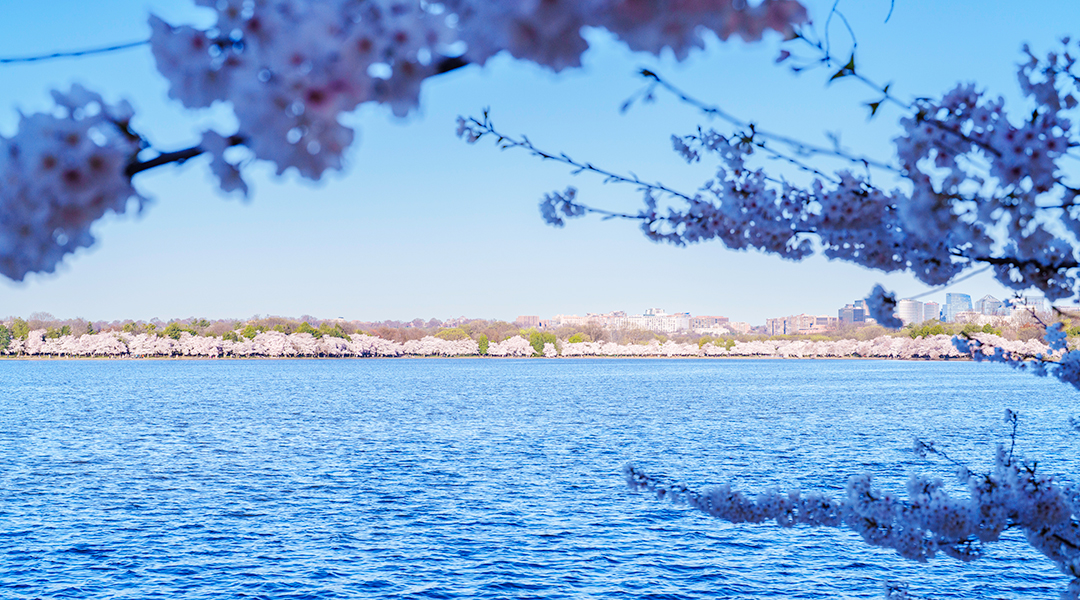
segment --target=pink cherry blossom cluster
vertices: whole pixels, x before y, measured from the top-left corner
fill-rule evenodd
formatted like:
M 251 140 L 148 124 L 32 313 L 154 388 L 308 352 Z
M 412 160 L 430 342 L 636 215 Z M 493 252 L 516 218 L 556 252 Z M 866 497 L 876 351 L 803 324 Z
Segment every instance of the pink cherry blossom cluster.
M 870 340 L 845 339 L 832 341 L 818 340 L 764 340 L 736 341 L 729 349 L 724 345 L 711 342 L 705 344 L 651 341 L 647 344 L 618 344 L 611 342 L 560 342 L 559 350 L 562 357 L 607 356 L 726 357 L 841 358 L 850 357 L 904 359 L 953 359 L 967 356 L 955 347 L 950 336 L 936 335 L 913 339 L 906 336 L 883 336 Z M 1011 341 L 992 334 L 974 334 L 987 348 L 996 347 L 1018 354 L 1049 353 L 1049 348 L 1039 340 Z
M 126 101 L 108 105 L 99 95 L 75 84 L 67 93 L 53 92 L 56 107 L 53 112 L 21 116 L 16 134 L 10 138 L 0 138 L 0 274 L 17 281 L 31 271 L 52 272 L 63 257 L 81 247 L 88 247 L 95 241 L 90 229 L 92 223 L 109 212 L 124 213 L 133 198 L 141 209 L 144 200 L 131 185 L 125 169 L 141 149 L 141 140 L 127 127 L 133 111 Z
M 451 0 L 445 4 L 458 21 L 457 36 L 466 46 L 465 54 L 470 61 L 482 63 L 504 49 L 516 58 L 528 60 L 557 70 L 580 65 L 580 56 L 588 45 L 581 35 L 582 27 L 606 28 L 634 50 L 658 54 L 667 47 L 680 59 L 685 58 L 690 49 L 703 47 L 702 30 L 709 30 L 725 40 L 734 34 L 747 41 L 759 41 L 766 30 L 789 34 L 794 26 L 807 21 L 806 9 L 799 3 L 791 0 L 765 0 L 755 5 L 735 0 L 551 0 L 545 1 Z
M 804 7 L 793 0 L 767 0 L 753 7 L 733 0 L 678 1 L 674 0 L 555 0 L 551 1 L 453 0 L 441 3 L 406 0 L 196 0 L 216 13 L 216 23 L 209 29 L 172 25 L 153 17 L 151 44 L 158 69 L 170 82 L 170 95 L 192 109 L 206 107 L 217 101 L 230 102 L 240 124 L 237 134 L 257 158 L 274 162 L 279 173 L 294 166 L 304 177 L 318 179 L 327 169 L 341 169 L 342 152 L 353 142 L 354 131 L 338 122 L 340 115 L 370 101 L 386 104 L 401 117 L 418 106 L 421 83 L 427 78 L 468 63 L 482 64 L 501 51 L 556 70 L 577 66 L 587 45 L 580 32 L 586 26 L 606 28 L 635 49 L 657 53 L 668 47 L 681 57 L 703 43 L 699 32 L 710 29 L 725 39 L 734 33 L 746 40 L 758 40 L 766 29 L 787 33 L 807 19 Z
M 488 356 L 517 357 L 531 357 L 536 352 L 528 340 L 520 336 L 514 336 L 500 342 L 490 344 L 488 350 Z
M 48 338 L 45 330 L 33 330 L 25 339 L 15 338 L 3 353 L 11 355 L 68 357 L 89 356 L 127 357 L 182 356 L 214 358 L 219 357 L 289 357 L 293 356 L 312 357 L 466 356 L 479 354 L 478 344 L 472 340 L 446 340 L 430 336 L 401 343 L 363 334 L 355 334 L 346 339 L 329 336 L 317 338 L 309 333 L 286 334 L 278 331 L 260 332 L 251 339 L 229 340 L 218 337 L 194 336 L 187 332 L 181 333 L 178 339 L 143 333 L 106 332 L 76 336 L 71 335 Z
M 431 336 L 402 343 L 357 333 L 348 339 L 327 336 L 317 338 L 308 333 L 286 334 L 274 331 L 258 333 L 253 339 L 230 340 L 211 336 L 195 336 L 183 331 L 177 339 L 146 333 L 139 334 L 112 332 L 48 338 L 45 330 L 34 330 L 24 339 L 14 338 L 2 353 L 7 355 L 68 357 L 87 356 L 191 356 L 214 357 L 243 356 L 359 356 L 458 356 L 479 354 L 479 347 L 474 340 L 445 340 Z M 961 352 L 945 334 L 918 338 L 882 336 L 871 340 L 765 340 L 735 341 L 730 348 L 722 343 L 711 342 L 704 344 L 652 340 L 646 344 L 603 342 L 570 342 L 563 340 L 543 345 L 543 355 L 548 358 L 601 356 L 624 357 L 735 357 L 829 358 L 954 359 L 970 355 L 968 350 Z M 1001 352 L 1014 356 L 1055 356 L 1050 348 L 1039 340 L 1011 341 L 992 334 L 979 333 L 970 338 L 985 353 Z M 535 352 L 528 340 L 519 335 L 489 345 L 488 356 L 531 357 Z
M 753 495 L 739 492 L 727 484 L 698 492 L 684 486 L 667 484 L 630 464 L 623 469 L 629 486 L 635 490 L 646 491 L 732 523 L 763 523 L 770 520 L 783 527 L 801 525 L 850 528 L 871 545 L 891 549 L 906 558 L 924 562 L 939 553 L 965 562 L 980 558 L 988 544 L 998 541 L 1007 529 L 1023 530 L 1027 542 L 1073 579 L 1062 596 L 1074 600 L 1080 596 L 1080 529 L 1076 525 L 1080 512 L 1075 489 L 1064 486 L 1046 474 L 1036 472 L 1035 465 L 1016 460 L 999 444 L 992 473 L 976 474 L 961 466 L 956 473 L 969 492 L 967 498 L 955 498 L 948 493 L 942 480 L 913 475 L 908 482 L 906 500 L 875 488 L 869 475 L 856 475 L 849 479 L 844 497 L 838 500 L 818 492 L 801 493 L 798 489 L 785 493 L 772 488 Z M 916 441 L 915 450 L 921 455 L 937 451 L 932 444 Z M 902 587 L 888 591 L 890 598 L 907 598 Z M 1008 412 L 1005 420 L 1015 423 L 1014 413 Z

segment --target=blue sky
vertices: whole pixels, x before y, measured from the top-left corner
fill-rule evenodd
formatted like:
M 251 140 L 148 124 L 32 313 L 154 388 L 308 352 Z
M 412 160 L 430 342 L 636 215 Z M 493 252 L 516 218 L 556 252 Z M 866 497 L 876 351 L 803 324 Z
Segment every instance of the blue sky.
M 819 70 L 796 76 L 774 62 L 781 45 L 776 37 L 752 45 L 714 40 L 683 62 L 631 53 L 603 32 L 592 32 L 583 68 L 557 74 L 504 57 L 440 77 L 425 84 L 421 113 L 401 121 L 379 106 L 365 106 L 350 118 L 361 130 L 344 172 L 314 184 L 255 165 L 249 172 L 254 191 L 248 203 L 216 192 L 204 158 L 138 176 L 135 185 L 154 201 L 142 215 L 106 219 L 94 228 L 99 244 L 68 258 L 54 275 L 30 276 L 23 284 L 0 280 L 0 317 L 46 311 L 58 316 L 95 319 L 203 317 L 240 318 L 261 314 L 371 320 L 464 316 L 511 319 L 518 315 L 644 310 L 650 307 L 719 315 L 757 324 L 769 317 L 798 313 L 832 314 L 879 282 L 906 297 L 928 289 L 908 275 L 888 275 L 818 258 L 795 264 L 755 253 L 729 251 L 716 242 L 681 248 L 651 243 L 632 223 L 584 219 L 557 230 L 542 223 L 536 204 L 544 194 L 574 184 L 585 202 L 635 212 L 641 199 L 634 191 L 486 144 L 470 146 L 454 137 L 455 119 L 490 107 L 497 125 L 509 133 L 526 133 L 538 145 L 684 189 L 695 189 L 711 167 L 687 167 L 670 149 L 669 135 L 692 132 L 704 119 L 666 96 L 621 115 L 618 106 L 641 86 L 633 74 L 641 65 L 658 71 L 683 88 L 761 126 L 825 144 L 825 132 L 839 132 L 846 147 L 887 158 L 900 114 L 891 108 L 869 123 L 862 103 L 876 99 L 868 89 L 846 79 L 827 86 L 828 72 Z M 941 94 L 960 81 L 973 81 L 1020 107 L 1015 71 L 1024 41 L 1042 53 L 1080 21 L 1080 5 L 1070 0 L 1037 3 L 897 1 L 890 21 L 888 0 L 848 0 L 839 4 L 857 35 L 859 69 L 906 97 Z M 137 128 L 165 150 L 189 146 L 208 123 L 228 128 L 232 118 L 226 108 L 193 113 L 166 98 L 166 86 L 145 47 L 97 57 L 0 67 L 0 133 L 12 134 L 19 114 L 48 107 L 48 91 L 78 81 L 111 99 L 128 98 L 138 111 Z M 0 29 L 0 56 L 17 56 L 147 38 L 150 11 L 172 22 L 198 21 L 200 14 L 186 2 L 114 0 L 103 4 L 60 0 L 8 5 Z M 1007 296 L 986 274 L 947 290 Z M 807 2 L 820 30 L 833 2 Z M 836 48 L 849 47 L 850 37 L 835 19 L 831 32 Z

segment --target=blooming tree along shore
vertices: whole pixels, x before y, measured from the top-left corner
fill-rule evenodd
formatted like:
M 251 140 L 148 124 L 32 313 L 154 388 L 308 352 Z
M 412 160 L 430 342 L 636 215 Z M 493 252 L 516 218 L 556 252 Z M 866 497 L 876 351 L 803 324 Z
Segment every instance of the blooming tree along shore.
M 354 334 L 341 337 L 325 335 L 320 337 L 306 332 L 288 334 L 277 331 L 259 332 L 249 339 L 242 336 L 196 336 L 184 330 L 175 338 L 149 333 L 108 332 L 48 337 L 46 329 L 29 331 L 25 338 L 11 339 L 0 355 L 30 357 L 202 357 L 206 358 L 243 357 L 379 357 L 436 356 L 547 357 L 674 357 L 873 358 L 896 359 L 958 359 L 972 357 L 957 350 L 949 335 L 937 335 L 917 338 L 884 336 L 864 341 L 845 339 L 832 341 L 788 340 L 735 341 L 731 344 L 711 341 L 704 344 L 653 340 L 644 344 L 604 342 L 571 342 L 563 340 L 544 344 L 539 353 L 526 337 L 516 335 L 490 345 L 482 353 L 479 343 L 471 339 L 448 340 L 433 336 L 399 342 L 365 334 Z M 1038 340 L 1011 341 L 993 334 L 972 334 L 986 352 L 994 349 L 1019 355 L 1051 354 L 1049 347 Z

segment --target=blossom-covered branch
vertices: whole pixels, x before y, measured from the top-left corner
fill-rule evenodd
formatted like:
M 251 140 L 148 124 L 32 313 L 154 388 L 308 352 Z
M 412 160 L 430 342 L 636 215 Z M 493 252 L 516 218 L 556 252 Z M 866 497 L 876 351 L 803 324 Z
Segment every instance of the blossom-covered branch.
M 681 102 L 693 107 L 710 118 L 717 118 L 727 122 L 736 128 L 742 135 L 755 139 L 761 148 L 766 148 L 764 140 L 774 141 L 788 147 L 795 156 L 812 156 L 816 155 L 837 158 L 850 162 L 858 166 L 872 167 L 895 173 L 899 171 L 898 166 L 868 157 L 849 154 L 838 147 L 830 148 L 799 140 L 790 136 L 763 129 L 753 123 L 732 115 L 718 106 L 706 103 L 679 88 L 652 70 L 642 69 L 638 74 L 649 82 L 644 90 L 622 106 L 624 110 L 628 109 L 632 101 L 638 98 L 650 98 L 654 96 L 655 89 L 660 88 L 670 93 Z M 816 168 L 799 165 L 804 170 L 816 172 Z M 821 177 L 829 177 L 821 173 Z
M 656 189 L 641 185 L 641 179 L 611 178 L 605 169 L 589 169 L 616 183 L 630 183 L 644 189 L 643 227 L 649 238 L 679 244 L 718 239 L 731 249 L 752 248 L 798 261 L 816 253 L 885 272 L 908 271 L 927 285 L 943 285 L 977 264 L 991 265 L 998 282 L 1017 290 L 1036 288 L 1052 300 L 1073 297 L 1077 291 L 1077 251 L 1080 229 L 1079 193 L 1058 163 L 1080 140 L 1071 112 L 1078 104 L 1077 76 L 1073 73 L 1072 42 L 1064 39 L 1064 50 L 1039 59 L 1030 53 L 1018 72 L 1022 89 L 1035 109 L 1015 124 L 1000 101 L 968 84 L 959 85 L 939 99 L 921 98 L 909 104 L 895 100 L 911 113 L 900 121 L 902 132 L 895 140 L 896 166 L 804 143 L 766 131 L 688 96 L 649 70 L 643 75 L 711 116 L 719 117 L 739 129 L 731 135 L 711 129 L 672 138 L 674 149 L 691 164 L 710 156 L 719 163 L 714 178 L 702 184 L 695 196 L 668 192 L 663 199 L 674 201 L 665 210 L 657 205 Z M 829 176 L 801 159 L 822 156 L 896 171 L 900 180 L 893 189 L 884 189 L 865 175 L 842 169 Z M 811 181 L 800 184 L 750 164 L 754 154 L 765 150 L 765 155 L 785 159 L 811 175 Z M 590 206 L 576 199 L 559 206 L 573 206 L 572 217 L 589 212 Z M 856 74 L 853 61 L 832 78 Z M 479 129 L 469 131 L 468 141 L 476 141 L 481 133 L 498 133 Z M 788 154 L 765 144 L 775 140 L 791 150 Z M 558 225 L 552 210 L 544 209 L 545 218 Z
M 669 484 L 629 464 L 624 469 L 629 487 L 689 506 L 730 523 L 761 523 L 772 521 L 784 528 L 799 525 L 848 528 L 858 533 L 867 544 L 892 549 L 904 558 L 924 562 L 940 553 L 963 562 L 982 558 L 988 545 L 1000 540 L 1003 533 L 1013 528 L 1023 531 L 1026 541 L 1072 579 L 1062 597 L 1073 599 L 1080 598 L 1080 507 L 1076 490 L 1037 470 L 1036 463 L 1017 460 L 999 443 L 992 472 L 978 474 L 949 458 L 931 443 L 916 441 L 915 452 L 921 456 L 938 453 L 957 465 L 957 477 L 968 489 L 968 498 L 954 498 L 946 489 L 943 480 L 914 475 L 908 480 L 906 501 L 874 487 L 870 475 L 854 475 L 848 480 L 844 496 L 838 500 L 821 493 L 795 490 L 785 493 L 772 488 L 755 494 L 740 493 L 727 484 L 698 492 L 683 485 Z M 1012 425 L 1015 440 L 1016 414 L 1006 410 L 1006 423 Z M 887 591 L 890 598 L 903 597 L 901 587 Z

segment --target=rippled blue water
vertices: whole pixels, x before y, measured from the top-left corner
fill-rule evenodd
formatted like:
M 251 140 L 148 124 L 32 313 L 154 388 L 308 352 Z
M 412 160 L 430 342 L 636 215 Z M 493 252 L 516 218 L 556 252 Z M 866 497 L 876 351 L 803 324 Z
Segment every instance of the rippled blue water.
M 941 441 L 955 455 L 985 467 L 1004 432 L 1004 407 L 1022 412 L 1020 453 L 1041 459 L 1040 469 L 1075 474 L 1079 437 L 1066 427 L 1079 395 L 1064 386 L 990 365 L 880 361 L 680 360 L 414 360 L 237 361 L 0 361 L 0 598 L 51 598 L 877 598 L 884 579 L 908 580 L 913 590 L 941 597 L 1053 598 L 1066 580 L 1016 536 L 969 566 L 943 558 L 921 566 L 864 545 L 849 531 L 731 525 L 627 491 L 619 471 L 627 460 L 695 486 L 731 480 L 744 489 L 777 486 L 840 490 L 850 474 L 870 470 L 888 488 L 901 489 L 909 472 L 948 472 L 942 465 L 916 459 L 910 450 L 913 435 Z

